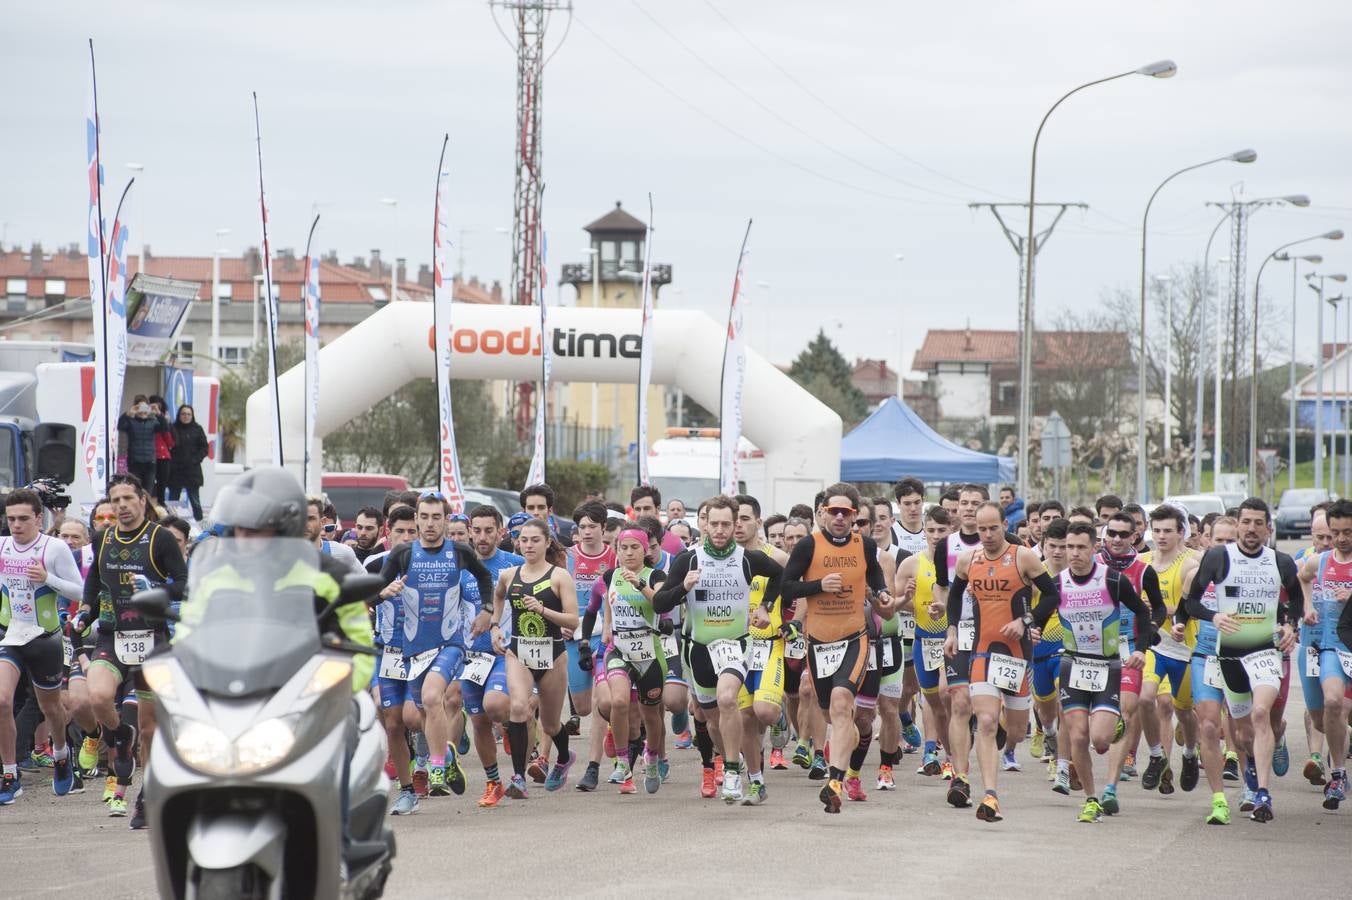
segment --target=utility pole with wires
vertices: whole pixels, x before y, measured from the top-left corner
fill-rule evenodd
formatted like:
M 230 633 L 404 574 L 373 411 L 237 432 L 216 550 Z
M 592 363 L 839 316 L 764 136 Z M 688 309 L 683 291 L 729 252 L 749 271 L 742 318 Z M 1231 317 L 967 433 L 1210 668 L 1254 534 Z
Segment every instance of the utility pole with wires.
M 571 24 L 572 6 L 570 0 L 489 0 L 495 24 L 517 56 L 515 187 L 512 237 L 511 302 L 522 305 L 540 302 L 541 278 L 541 197 L 543 189 L 541 123 L 543 68 L 553 53 L 546 54 L 545 38 L 553 13 L 563 11 Z M 533 407 L 535 385 L 523 381 L 515 389 L 515 416 L 519 440 L 525 440 L 531 433 L 535 417 Z M 514 39 L 498 20 L 497 13 L 499 9 L 511 20 Z
M 1001 213 L 1002 209 L 1029 210 L 1029 204 L 1016 202 L 993 203 L 977 202 L 968 204 L 971 209 L 989 209 L 1019 258 L 1018 324 L 1019 338 L 1019 394 L 1017 468 L 1017 495 L 1026 497 L 1028 486 L 1027 450 L 1033 414 L 1032 387 L 1032 360 L 1034 353 L 1034 335 L 1028 333 L 1024 326 L 1025 280 L 1027 263 L 1029 256 L 1026 236 L 1008 225 Z M 1032 258 L 1039 253 L 1068 209 L 1073 208 L 1087 211 L 1089 205 L 1082 203 L 1037 202 L 1033 208 L 1049 207 L 1057 211 L 1047 227 L 1033 236 Z M 1032 292 L 1030 283 L 1027 287 L 1030 298 Z

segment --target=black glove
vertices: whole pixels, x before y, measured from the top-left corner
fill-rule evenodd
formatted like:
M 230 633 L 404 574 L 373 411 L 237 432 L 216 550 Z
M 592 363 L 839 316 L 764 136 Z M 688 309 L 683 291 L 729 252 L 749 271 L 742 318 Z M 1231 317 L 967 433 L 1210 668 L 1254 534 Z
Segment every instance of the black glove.
M 668 619 L 661 619 L 658 626 L 658 630 L 661 635 L 670 635 L 674 633 L 675 626 L 672 620 Z
M 779 630 L 781 635 L 786 643 L 792 642 L 800 636 L 800 632 L 796 621 L 792 620 L 782 623 Z
M 589 642 L 585 641 L 580 641 L 578 648 L 578 665 L 579 669 L 589 672 L 593 670 L 594 664 L 594 657 L 592 649 Z

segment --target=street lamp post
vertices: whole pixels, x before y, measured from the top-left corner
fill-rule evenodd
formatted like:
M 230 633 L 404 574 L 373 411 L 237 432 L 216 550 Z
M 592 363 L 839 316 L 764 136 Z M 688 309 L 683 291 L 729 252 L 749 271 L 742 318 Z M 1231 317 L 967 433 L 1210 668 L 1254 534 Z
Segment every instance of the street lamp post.
M 1146 350 L 1146 274 L 1148 217 L 1153 202 L 1163 188 L 1175 178 L 1185 173 L 1220 162 L 1229 161 L 1248 164 L 1256 160 L 1257 153 L 1249 148 L 1183 168 L 1175 172 L 1162 181 L 1152 194 L 1146 206 L 1142 222 L 1141 245 L 1140 292 L 1140 309 L 1138 359 L 1138 383 L 1137 390 L 1138 426 L 1137 503 L 1148 502 L 1146 435 L 1145 428 L 1146 374 L 1145 354 Z
M 1340 294 L 1325 301 L 1333 308 L 1333 352 L 1330 359 L 1332 380 L 1331 393 L 1335 424 L 1331 427 L 1329 437 L 1328 482 L 1330 492 L 1336 491 L 1336 466 L 1338 442 L 1338 430 L 1336 426 L 1339 395 L 1338 391 L 1337 342 L 1339 313 L 1341 304 L 1345 297 Z
M 1171 412 L 1172 398 L 1172 320 L 1173 298 L 1173 276 L 1154 276 L 1155 283 L 1164 285 L 1166 289 L 1165 353 L 1163 437 L 1164 454 L 1167 458 L 1172 446 Z M 1170 492 L 1170 466 L 1166 463 L 1163 475 L 1163 495 L 1168 496 Z
M 1341 240 L 1344 235 L 1342 229 L 1335 229 L 1321 234 L 1289 242 L 1279 247 L 1266 257 L 1260 266 L 1256 276 L 1252 309 L 1252 368 L 1250 380 L 1249 449 L 1248 471 L 1250 482 L 1249 490 L 1256 494 L 1257 482 L 1258 391 L 1257 384 L 1260 366 L 1258 347 L 1259 319 L 1259 292 L 1262 273 L 1267 263 L 1283 250 L 1295 245 L 1316 240 Z M 1337 335 L 1335 310 L 1335 345 Z
M 219 380 L 221 373 L 220 358 L 221 354 L 220 341 L 220 257 L 224 250 L 218 247 L 213 253 L 212 268 L 211 329 L 210 351 L 211 355 L 211 374 Z M 217 228 L 215 234 L 218 239 L 230 233 L 231 229 L 227 228 Z
M 1044 115 L 1035 134 L 1031 156 L 1027 235 L 1024 251 L 1026 255 L 1023 313 L 1020 325 L 1020 360 L 1017 471 L 1017 489 L 1020 496 L 1026 495 L 1028 482 L 1028 447 L 1032 405 L 1031 377 L 1032 373 L 1034 263 L 1037 250 L 1035 243 L 1036 178 L 1038 145 L 1043 128 L 1051 115 L 1065 100 L 1084 89 L 1135 74 L 1158 78 L 1170 78 L 1178 71 L 1173 60 L 1162 60 L 1142 67 L 1084 83 L 1061 96 Z
M 1296 441 L 1297 415 L 1296 410 L 1296 372 L 1297 320 L 1297 263 L 1303 261 L 1317 265 L 1322 263 L 1323 257 L 1317 254 L 1298 256 L 1278 253 L 1273 258 L 1277 261 L 1288 261 L 1292 263 L 1291 349 L 1291 357 L 1289 363 L 1288 476 L 1288 489 L 1295 489 Z

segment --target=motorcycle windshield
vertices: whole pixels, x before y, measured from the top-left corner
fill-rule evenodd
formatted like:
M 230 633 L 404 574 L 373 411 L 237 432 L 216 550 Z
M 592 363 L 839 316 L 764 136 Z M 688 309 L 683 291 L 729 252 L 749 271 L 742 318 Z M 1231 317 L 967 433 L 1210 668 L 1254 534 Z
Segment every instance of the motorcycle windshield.
M 257 537 L 210 538 L 196 548 L 190 559 L 188 588 L 173 642 L 173 653 L 199 691 L 226 697 L 240 697 L 278 689 L 320 649 L 313 582 L 320 572 L 318 551 L 310 542 L 293 538 Z

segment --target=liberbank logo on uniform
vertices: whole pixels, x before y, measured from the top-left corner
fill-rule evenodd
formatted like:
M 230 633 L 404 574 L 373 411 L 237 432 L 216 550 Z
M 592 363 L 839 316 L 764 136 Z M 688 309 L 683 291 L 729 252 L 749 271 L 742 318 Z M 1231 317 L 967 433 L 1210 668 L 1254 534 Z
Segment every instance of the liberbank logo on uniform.
M 625 334 L 581 332 L 574 328 L 556 329 L 552 330 L 551 350 L 554 356 L 599 359 L 639 359 L 641 347 L 641 335 L 635 332 Z M 454 329 L 451 339 L 453 352 L 465 354 L 481 353 L 489 355 L 536 356 L 541 355 L 540 332 L 531 325 L 512 330 L 461 328 Z M 429 329 L 429 347 L 435 348 L 434 332 Z

